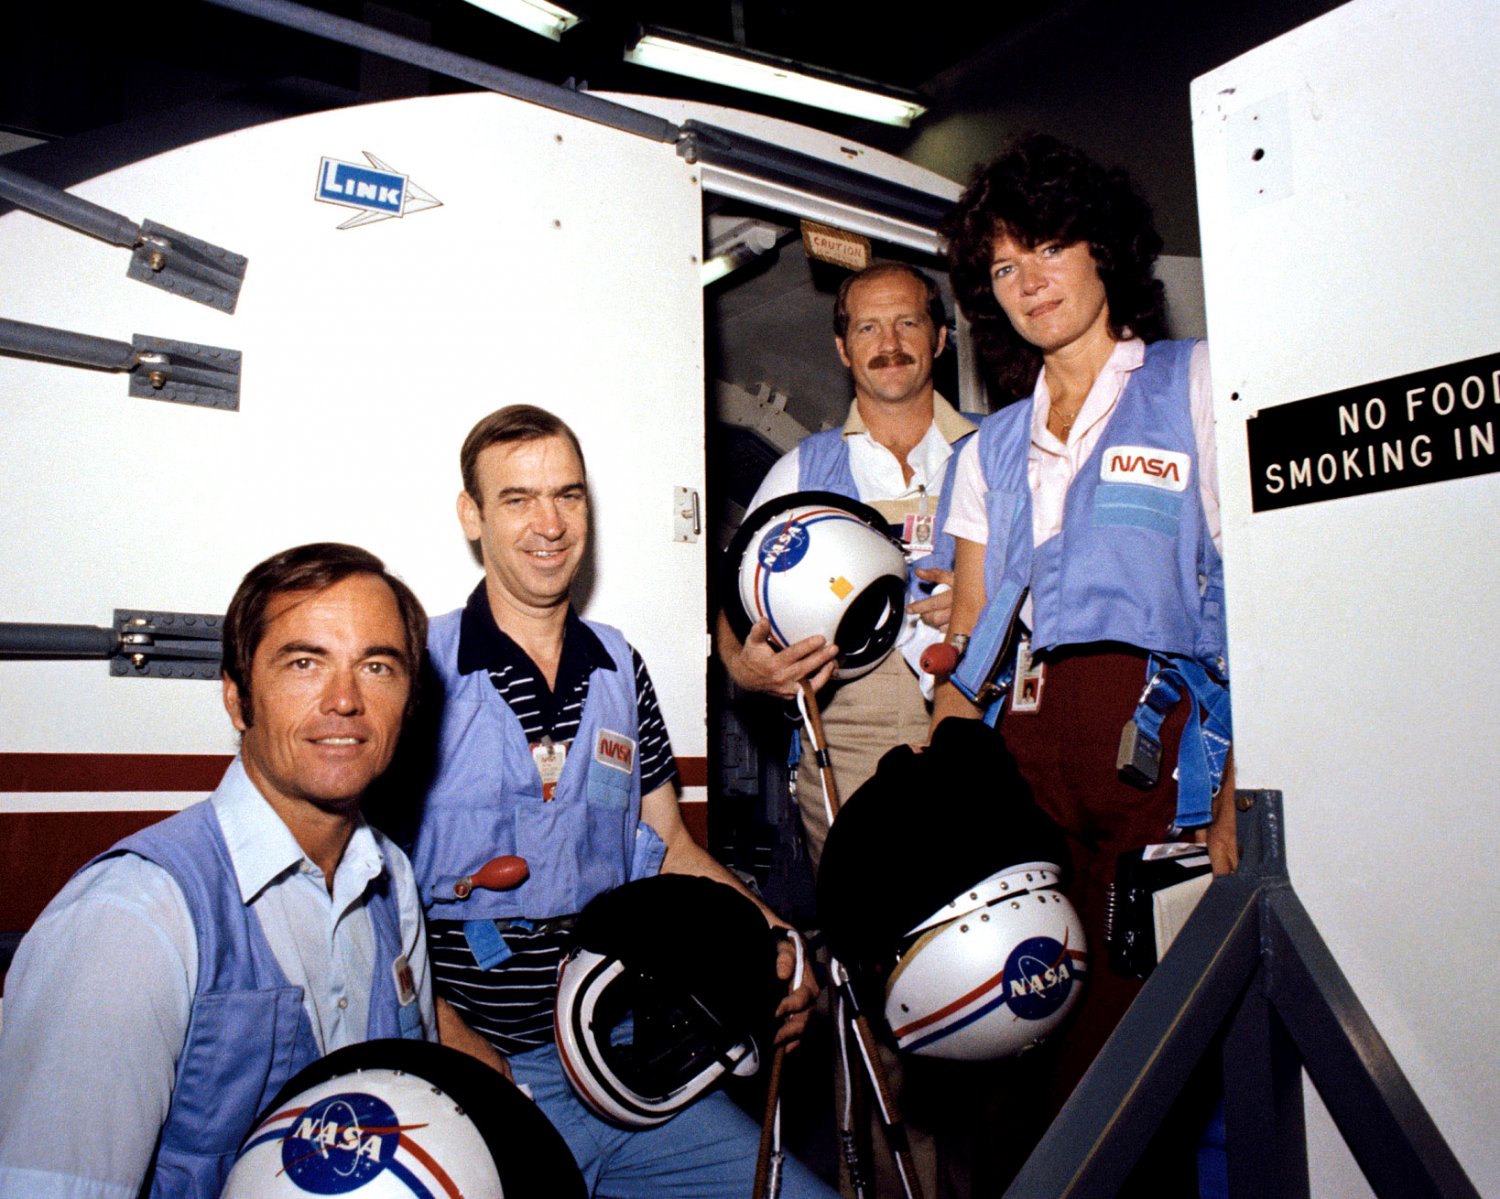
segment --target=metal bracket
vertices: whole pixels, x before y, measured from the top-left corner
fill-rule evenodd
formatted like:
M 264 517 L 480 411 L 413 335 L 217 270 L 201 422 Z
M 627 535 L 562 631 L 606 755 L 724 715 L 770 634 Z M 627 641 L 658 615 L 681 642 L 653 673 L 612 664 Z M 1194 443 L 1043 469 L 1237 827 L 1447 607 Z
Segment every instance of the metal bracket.
M 147 219 L 140 227 L 140 237 L 133 250 L 126 276 L 229 313 L 234 312 L 248 262 L 246 257 Z
M 130 395 L 229 410 L 238 410 L 242 354 L 234 350 L 136 334 L 130 343 L 55 328 L 0 318 L 0 353 L 52 362 L 59 362 L 130 374 Z
M 129 390 L 132 397 L 162 400 L 227 410 L 238 410 L 242 355 L 235 350 L 136 334 L 131 343 L 137 365 L 130 375 Z
M 111 676 L 218 680 L 222 669 L 222 633 L 223 619 L 222 615 L 169 613 L 116 609 L 114 615 L 114 630 L 118 634 L 119 648 L 110 658 Z
M 674 486 L 673 491 L 674 517 L 674 533 L 673 540 L 677 542 L 696 543 L 699 539 L 702 529 L 700 500 L 697 491 L 688 487 Z
M 0 660 L 52 661 L 108 658 L 112 676 L 199 679 L 217 679 L 221 674 L 223 616 L 214 614 L 172 613 L 116 609 L 112 627 L 72 624 L 0 623 Z
M 248 261 L 245 257 L 149 220 L 137 226 L 128 217 L 0 165 L 0 197 L 53 222 L 133 251 L 126 276 L 230 313 L 234 312 Z

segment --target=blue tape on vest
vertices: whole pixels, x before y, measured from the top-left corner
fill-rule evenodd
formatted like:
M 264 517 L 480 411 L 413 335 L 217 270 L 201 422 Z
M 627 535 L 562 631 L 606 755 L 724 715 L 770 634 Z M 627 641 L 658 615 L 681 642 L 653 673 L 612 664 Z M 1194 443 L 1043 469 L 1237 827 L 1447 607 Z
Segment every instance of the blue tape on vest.
M 493 920 L 472 920 L 464 922 L 463 928 L 465 939 L 480 969 L 489 969 L 506 960 L 513 954 Z
M 398 1014 L 398 1025 L 401 1037 L 405 1039 L 421 1040 L 425 1039 L 425 1030 L 423 1029 L 419 1001 L 415 1001 L 399 1007 Z

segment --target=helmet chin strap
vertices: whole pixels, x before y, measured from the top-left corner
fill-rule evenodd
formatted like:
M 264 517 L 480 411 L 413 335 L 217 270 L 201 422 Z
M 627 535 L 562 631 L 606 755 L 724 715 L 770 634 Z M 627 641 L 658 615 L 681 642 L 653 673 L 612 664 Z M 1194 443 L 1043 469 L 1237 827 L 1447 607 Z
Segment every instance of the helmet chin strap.
M 825 815 L 830 828 L 840 805 L 836 784 L 831 769 L 831 759 L 825 744 L 820 712 L 815 696 L 807 680 L 801 680 L 796 697 L 797 706 L 807 729 L 815 763 L 818 769 L 823 794 Z

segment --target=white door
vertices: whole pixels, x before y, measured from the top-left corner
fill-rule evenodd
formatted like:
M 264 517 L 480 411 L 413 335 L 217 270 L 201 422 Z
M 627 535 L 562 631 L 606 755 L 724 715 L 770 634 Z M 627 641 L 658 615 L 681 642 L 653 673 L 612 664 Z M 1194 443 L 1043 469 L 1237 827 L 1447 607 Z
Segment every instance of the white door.
M 1493 215 L 1500 190 L 1500 22 L 1489 0 L 1358 0 L 1195 81 L 1192 95 L 1209 332 L 1218 419 L 1238 786 L 1283 791 L 1291 880 L 1340 965 L 1480 1193 L 1500 1195 L 1500 1004 L 1500 961 L 1491 950 L 1500 895 L 1500 623 L 1496 544 L 1500 542 L 1500 244 Z M 1321 1198 L 1371 1193 L 1309 1086 L 1312 1192 Z

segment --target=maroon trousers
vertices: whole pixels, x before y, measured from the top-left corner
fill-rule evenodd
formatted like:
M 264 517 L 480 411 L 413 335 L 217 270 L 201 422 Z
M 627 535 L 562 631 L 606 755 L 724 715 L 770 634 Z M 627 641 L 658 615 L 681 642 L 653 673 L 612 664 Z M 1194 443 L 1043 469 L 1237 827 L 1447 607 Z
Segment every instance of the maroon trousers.
M 1112 881 L 1120 852 L 1167 840 L 1176 809 L 1176 789 L 1171 777 L 1188 706 L 1180 703 L 1162 727 L 1162 777 L 1146 792 L 1121 781 L 1115 766 L 1122 727 L 1131 718 L 1147 679 L 1145 654 L 1125 646 L 1083 646 L 1048 655 L 1037 712 L 1012 712 L 1009 699 L 999 727 L 1039 805 L 1065 832 L 1071 855 L 1072 879 L 1067 892 L 1083 923 L 1090 953 L 1088 981 L 1080 1005 L 1050 1047 L 1054 1063 L 1048 1085 L 1053 1112 L 1065 1101 L 1141 987 L 1140 982 L 1119 977 L 1108 967 L 1104 941 L 1105 890 Z

